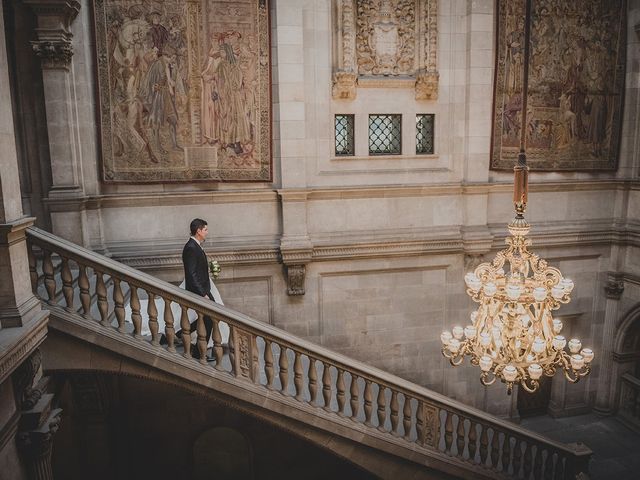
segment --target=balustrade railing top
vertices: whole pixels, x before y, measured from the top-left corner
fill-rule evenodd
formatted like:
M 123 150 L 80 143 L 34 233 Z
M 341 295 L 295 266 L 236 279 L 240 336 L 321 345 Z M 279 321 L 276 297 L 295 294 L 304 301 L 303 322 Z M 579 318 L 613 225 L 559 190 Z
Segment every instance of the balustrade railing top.
M 213 319 L 213 338 L 214 370 L 227 372 L 242 380 L 247 380 L 271 390 L 276 390 L 297 400 L 336 414 L 424 448 L 450 456 L 467 465 L 472 464 L 504 477 L 524 475 L 528 478 L 574 478 L 577 473 L 586 472 L 591 451 L 583 446 L 572 446 L 558 443 L 393 375 L 300 338 L 275 327 L 204 299 L 164 281 L 81 247 L 35 227 L 29 227 L 28 233 L 32 285 L 36 293 L 46 291 L 48 305 L 56 306 L 64 299 L 65 310 L 80 314 L 89 321 L 96 320 L 106 327 L 116 327 L 124 335 L 133 335 L 143 341 L 141 333 L 142 316 L 139 289 L 146 291 L 149 299 L 147 306 L 151 344 L 161 349 L 156 298 L 162 298 L 165 307 L 163 313 L 168 351 L 177 354 L 174 321 L 170 306 L 174 302 L 180 307 L 180 324 L 184 345 L 190 345 L 189 310 L 196 312 L 199 361 L 205 365 L 207 348 L 204 316 Z M 220 322 L 229 325 L 229 359 L 224 362 Z M 190 348 L 185 348 L 184 357 L 191 357 Z M 130 296 L 129 304 L 125 305 L 125 292 Z M 61 273 L 56 275 L 55 258 Z M 88 276 L 88 267 L 93 271 L 93 277 Z M 293 362 L 293 376 L 288 370 Z M 126 323 L 134 325 L 132 333 Z M 39 247 L 43 252 L 36 252 L 34 246 Z

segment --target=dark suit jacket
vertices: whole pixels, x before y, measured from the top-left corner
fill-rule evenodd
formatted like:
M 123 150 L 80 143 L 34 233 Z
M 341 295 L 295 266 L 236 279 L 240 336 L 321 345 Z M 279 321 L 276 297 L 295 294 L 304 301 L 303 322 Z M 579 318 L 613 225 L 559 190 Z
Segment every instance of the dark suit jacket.
M 214 299 L 210 291 L 210 283 L 208 271 L 208 264 L 206 254 L 196 241 L 191 237 L 184 247 L 182 257 L 185 275 L 185 289 L 200 296 L 206 295 L 211 299 Z

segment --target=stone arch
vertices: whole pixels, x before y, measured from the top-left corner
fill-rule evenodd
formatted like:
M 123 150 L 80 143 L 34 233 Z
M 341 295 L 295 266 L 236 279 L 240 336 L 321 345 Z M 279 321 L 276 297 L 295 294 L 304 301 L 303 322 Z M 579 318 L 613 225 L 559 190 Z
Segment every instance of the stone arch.
M 618 411 L 620 405 L 622 385 L 621 379 L 623 375 L 630 374 L 637 377 L 640 376 L 640 303 L 637 303 L 623 315 L 616 332 L 613 351 L 613 369 L 611 377 L 611 391 L 614 400 L 612 403 L 613 411 Z

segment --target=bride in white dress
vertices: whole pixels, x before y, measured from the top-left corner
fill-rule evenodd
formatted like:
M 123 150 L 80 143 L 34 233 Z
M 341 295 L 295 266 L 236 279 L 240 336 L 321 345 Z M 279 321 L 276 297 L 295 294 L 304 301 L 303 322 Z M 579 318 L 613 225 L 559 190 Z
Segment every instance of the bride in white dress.
M 142 320 L 141 335 L 152 335 L 149 327 L 148 306 L 148 298 L 140 298 L 140 313 Z M 156 296 L 155 303 L 157 311 L 158 333 L 165 333 L 164 311 L 165 303 L 162 298 Z M 171 309 L 174 320 L 174 328 L 176 332 L 180 329 L 181 308 L 178 303 L 172 302 Z M 218 324 L 222 340 L 221 344 L 227 344 L 229 337 L 229 327 L 227 323 L 221 321 Z M 211 292 L 217 304 L 224 305 L 219 292 L 212 279 L 210 279 Z M 197 319 L 197 313 L 189 308 L 187 312 L 190 323 Z M 131 318 L 131 308 L 128 304 L 125 308 L 126 312 L 126 318 Z M 197 337 L 197 332 L 191 332 L 193 343 Z M 208 347 L 213 347 L 213 338 L 209 339 Z M 179 287 L 183 289 L 186 287 L 184 280 Z

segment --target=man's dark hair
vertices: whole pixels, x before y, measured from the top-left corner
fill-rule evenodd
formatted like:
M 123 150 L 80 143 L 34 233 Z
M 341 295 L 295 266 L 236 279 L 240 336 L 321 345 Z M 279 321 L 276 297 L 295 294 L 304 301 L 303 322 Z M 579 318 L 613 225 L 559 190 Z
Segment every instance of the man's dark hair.
M 197 232 L 199 230 L 208 224 L 205 220 L 198 218 L 196 218 L 191 221 L 190 226 L 190 231 L 192 236 L 194 236 Z

